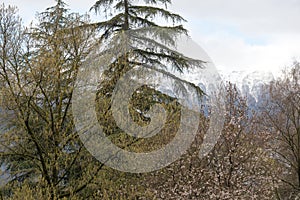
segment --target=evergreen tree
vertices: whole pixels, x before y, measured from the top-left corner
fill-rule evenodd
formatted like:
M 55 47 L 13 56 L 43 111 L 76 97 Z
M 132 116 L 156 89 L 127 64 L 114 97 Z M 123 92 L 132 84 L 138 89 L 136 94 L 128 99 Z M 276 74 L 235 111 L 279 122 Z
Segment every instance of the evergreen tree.
M 103 12 L 108 20 L 92 24 L 103 31 L 101 37 L 102 40 L 111 40 L 114 35 L 121 36 L 126 30 L 130 41 L 127 41 L 134 47 L 131 53 L 131 58 L 134 57 L 134 61 L 127 56 L 126 65 L 141 65 L 146 64 L 143 66 L 154 65 L 158 68 L 166 69 L 168 66 L 172 66 L 176 71 L 183 72 L 184 68 L 202 67 L 203 61 L 193 59 L 187 57 L 171 48 L 169 47 L 175 47 L 177 38 L 182 34 L 187 35 L 187 31 L 181 23 L 185 21 L 181 16 L 159 7 L 159 3 L 165 5 L 165 8 L 171 3 L 171 0 L 142 0 L 147 5 L 137 5 L 137 1 L 127 0 L 98 0 L 91 9 L 96 11 L 96 13 L 101 14 Z M 164 26 L 156 23 L 157 18 L 165 19 L 168 22 L 172 22 L 173 26 Z M 116 58 L 109 70 L 114 72 L 116 74 L 120 58 Z
M 118 45 L 122 45 L 122 38 L 126 38 L 130 50 L 123 55 L 115 57 L 103 74 L 101 80 L 104 80 L 99 87 L 97 96 L 97 100 L 99 107 L 99 121 L 108 135 L 115 134 L 121 134 L 128 139 L 117 126 L 112 116 L 111 107 L 111 98 L 117 82 L 124 74 L 132 69 L 140 67 L 150 69 L 162 74 L 168 78 L 175 79 L 178 84 L 179 90 L 184 88 L 184 84 L 197 90 L 199 97 L 204 94 L 199 87 L 172 74 L 172 72 L 183 72 L 190 69 L 198 67 L 203 67 L 203 61 L 187 57 L 176 50 L 176 43 L 178 38 L 183 35 L 187 35 L 187 31 L 182 24 L 185 20 L 179 15 L 168 11 L 167 6 L 171 4 L 171 0 L 146 0 L 142 1 L 122 0 L 100 0 L 95 3 L 91 9 L 101 16 L 106 18 L 106 20 L 91 25 L 98 27 L 101 33 L 101 43 L 108 48 L 101 53 L 108 53 Z M 157 91 L 150 87 L 145 85 L 137 90 L 131 99 L 130 112 L 131 116 L 139 125 L 143 126 L 149 124 L 150 119 L 146 115 L 152 105 L 164 102 L 163 106 L 167 111 L 168 115 L 165 132 L 173 137 L 180 119 L 179 105 L 176 99 Z M 158 20 L 165 20 L 165 23 L 171 23 L 171 26 L 158 24 Z M 128 146 L 120 144 L 124 149 Z

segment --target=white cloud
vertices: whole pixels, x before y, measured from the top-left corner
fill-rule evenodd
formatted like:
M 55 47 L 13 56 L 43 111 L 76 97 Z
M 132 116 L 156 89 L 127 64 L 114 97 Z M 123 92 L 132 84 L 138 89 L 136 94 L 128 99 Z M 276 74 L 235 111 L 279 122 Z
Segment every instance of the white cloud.
M 283 38 L 279 37 L 264 45 L 252 45 L 247 43 L 241 38 L 233 37 L 227 34 L 216 34 L 206 35 L 192 34 L 194 39 L 205 49 L 216 65 L 219 68 L 223 70 L 254 70 L 271 71 L 278 72 L 282 68 L 289 64 L 293 61 L 293 58 L 299 58 L 300 52 L 300 37 L 297 35 L 283 35 Z
M 186 0 L 184 1 L 174 1 L 172 8 L 180 13 L 191 21 L 196 20 L 203 20 L 208 19 L 222 23 L 235 25 L 237 27 L 242 31 L 255 34 L 256 33 L 263 33 L 277 31 L 275 32 L 300 31 L 300 26 L 297 26 L 300 15 L 300 1 L 296 0 L 263 0 L 265 1 L 257 0 L 216 0 Z
M 270 70 L 274 71 L 291 63 L 293 58 L 300 58 L 300 28 L 298 20 L 300 19 L 300 0 L 294 0 L 230 0 L 173 0 L 173 4 L 170 8 L 175 12 L 180 14 L 188 20 L 187 26 L 193 39 L 204 48 L 215 63 L 217 67 L 230 70 Z M 54 0 L 27 0 L 26 2 L 19 0 L 4 0 L 4 4 L 13 4 L 18 5 L 22 17 L 26 19 L 26 24 L 34 18 L 34 14 L 38 11 L 42 11 L 47 7 L 55 4 Z M 96 0 L 86 0 L 82 1 L 66 0 L 72 11 L 86 13 Z
M 245 0 L 241 1 L 237 0 L 187 0 L 183 1 L 175 1 L 171 9 L 178 12 L 188 20 L 188 27 L 193 39 L 203 46 L 216 65 L 224 70 L 262 70 L 279 71 L 279 69 L 284 67 L 292 62 L 294 58 L 300 58 L 300 28 L 298 20 L 300 19 L 300 1 L 296 0 L 266 0 L 262 1 L 256 0 Z

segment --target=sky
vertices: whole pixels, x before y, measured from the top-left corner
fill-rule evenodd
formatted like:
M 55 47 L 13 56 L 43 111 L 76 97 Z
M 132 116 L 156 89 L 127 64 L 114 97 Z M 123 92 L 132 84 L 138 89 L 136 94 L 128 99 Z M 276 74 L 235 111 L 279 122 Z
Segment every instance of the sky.
M 173 0 L 173 4 L 168 8 L 182 16 L 188 21 L 183 25 L 187 28 L 192 39 L 203 48 L 213 61 L 216 67 L 222 71 L 270 71 L 276 74 L 282 69 L 291 65 L 296 60 L 300 60 L 300 0 L 196 0 Z M 34 19 L 35 14 L 56 3 L 54 0 L 4 0 L 4 4 L 18 5 L 20 16 L 24 19 L 24 23 L 27 24 Z M 90 8 L 97 0 L 65 0 L 72 11 L 83 13 L 88 12 Z

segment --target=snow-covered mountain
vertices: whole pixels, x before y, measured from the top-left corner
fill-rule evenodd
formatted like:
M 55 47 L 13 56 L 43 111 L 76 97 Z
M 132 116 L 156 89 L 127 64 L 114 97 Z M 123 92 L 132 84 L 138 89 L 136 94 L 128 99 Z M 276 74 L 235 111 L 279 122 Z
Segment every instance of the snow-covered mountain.
M 275 80 L 275 77 L 272 72 L 260 71 L 232 71 L 230 72 L 218 71 L 218 74 L 216 71 L 212 71 L 212 74 L 207 73 L 201 73 L 201 71 L 197 71 L 194 73 L 190 73 L 178 74 L 179 77 L 189 82 L 191 82 L 198 86 L 205 92 L 215 89 L 211 86 L 213 82 L 218 82 L 220 77 L 225 85 L 227 81 L 237 85 L 237 88 L 241 95 L 245 97 L 249 106 L 255 109 L 263 99 L 267 98 L 268 95 L 264 93 L 267 93 L 263 90 L 263 86 Z M 179 97 L 174 93 L 175 89 L 173 87 L 178 86 L 172 82 L 175 81 L 166 80 L 162 85 L 160 89 L 162 92 L 174 97 Z M 193 93 L 190 91 L 186 88 L 189 93 Z M 167 87 L 169 86 L 174 86 L 172 87 Z
M 237 87 L 240 91 L 242 95 L 246 96 L 250 96 L 254 97 L 255 100 L 258 101 L 262 94 L 262 86 L 269 83 L 275 79 L 275 78 L 272 72 L 260 71 L 246 72 L 248 71 L 233 71 L 229 73 L 219 72 L 222 77 L 224 81 L 229 81 L 232 83 L 236 84 Z

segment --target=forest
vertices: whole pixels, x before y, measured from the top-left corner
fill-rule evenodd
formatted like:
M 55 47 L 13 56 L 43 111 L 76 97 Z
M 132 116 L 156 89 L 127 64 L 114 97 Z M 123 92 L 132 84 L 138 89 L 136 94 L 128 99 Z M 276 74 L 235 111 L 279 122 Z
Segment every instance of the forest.
M 249 105 L 248 98 L 242 95 L 236 85 L 230 82 L 224 82 L 224 120 L 221 132 L 210 152 L 205 157 L 199 157 L 203 142 L 213 119 L 211 106 L 203 107 L 198 111 L 186 109 L 179 98 L 174 97 L 145 84 L 133 84 L 142 71 L 142 82 L 166 77 L 173 78 L 171 82 L 177 93 L 186 96 L 191 90 L 200 101 L 207 97 L 206 91 L 199 86 L 182 79 L 179 75 L 186 71 L 205 68 L 206 61 L 188 57 L 176 51 L 176 40 L 182 35 L 188 36 L 188 31 L 182 24 L 186 21 L 183 17 L 167 9 L 172 0 L 97 0 L 89 9 L 104 21 L 93 22 L 88 14 L 83 15 L 71 11 L 63 0 L 55 0 L 52 6 L 37 14 L 35 23 L 25 27 L 16 6 L 0 4 L 0 142 L 0 199 L 24 200 L 49 199 L 127 199 L 206 199 L 218 200 L 249 199 L 260 199 L 293 200 L 300 199 L 300 62 L 296 61 L 284 70 L 279 77 L 269 83 L 262 85 L 260 89 L 260 101 L 255 108 Z M 185 128 L 180 121 L 185 120 L 193 125 L 188 131 L 197 130 L 187 149 L 179 157 L 173 158 L 182 147 L 177 145 L 177 150 L 156 161 L 157 169 L 148 159 L 125 164 L 119 168 L 110 167 L 119 160 L 118 151 L 112 151 L 92 140 L 88 148 L 84 139 L 87 132 L 94 129 L 96 125 L 80 123 L 82 119 L 91 117 L 87 111 L 95 109 L 96 122 L 103 132 L 104 136 L 122 151 L 146 155 L 157 151 L 175 140 L 178 132 Z M 91 78 L 86 82 L 94 84 L 91 89 L 78 80 L 78 76 L 84 72 L 97 76 Z M 135 69 L 139 69 L 130 82 L 119 85 L 119 80 Z M 121 93 L 117 103 L 115 90 L 118 86 Z M 208 98 L 219 99 L 220 93 L 216 92 Z M 92 106 L 84 104 L 87 98 L 92 98 Z M 103 160 L 99 160 L 103 152 L 109 153 Z M 163 125 L 156 135 L 156 124 Z M 143 164 L 148 169 L 132 168 Z M 97 56 L 110 55 L 101 59 L 97 61 Z M 95 91 L 90 97 L 86 91 Z M 96 151 L 90 150 L 91 144 Z M 134 94 L 129 94 L 129 87 Z M 134 134 L 126 134 L 133 130 Z M 123 114 L 122 106 L 126 108 Z M 89 65 L 97 68 L 90 69 Z M 132 128 L 131 123 L 137 124 Z

